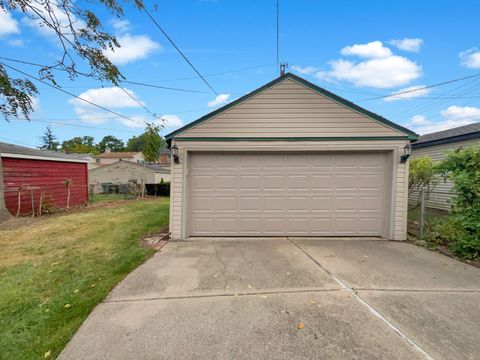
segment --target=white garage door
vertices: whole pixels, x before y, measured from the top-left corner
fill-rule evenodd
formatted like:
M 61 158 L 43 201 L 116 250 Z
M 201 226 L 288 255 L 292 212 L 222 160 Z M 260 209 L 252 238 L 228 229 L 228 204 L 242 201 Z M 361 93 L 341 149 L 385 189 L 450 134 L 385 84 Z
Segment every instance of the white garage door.
M 381 236 L 384 232 L 385 223 L 386 173 L 387 155 L 379 152 L 339 153 L 199 153 L 191 153 L 189 158 L 188 195 L 188 222 L 189 236 Z

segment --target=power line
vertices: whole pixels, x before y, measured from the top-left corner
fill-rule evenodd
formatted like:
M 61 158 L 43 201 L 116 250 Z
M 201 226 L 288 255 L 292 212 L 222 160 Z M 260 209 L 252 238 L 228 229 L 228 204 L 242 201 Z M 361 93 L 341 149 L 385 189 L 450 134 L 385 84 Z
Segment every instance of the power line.
M 168 87 L 146 83 L 141 82 L 124 80 L 123 82 L 135 85 L 139 85 L 140 86 L 156 88 L 166 90 L 170 90 L 183 92 L 196 93 L 209 94 L 212 92 L 206 91 L 196 90 Z
M 367 101 L 380 99 L 398 96 L 401 95 L 410 93 L 424 90 L 455 82 L 461 81 L 467 79 L 476 77 L 480 76 L 480 74 L 474 74 L 476 75 L 472 75 L 464 77 L 446 81 L 414 89 L 404 91 L 388 95 L 375 97 L 371 98 L 357 100 L 358 102 L 361 101 Z
M 16 68 L 1 62 L 0 64 L 4 66 L 22 74 L 37 81 L 47 85 L 55 89 L 71 96 L 89 104 L 96 107 L 130 121 L 141 124 L 143 126 L 147 123 L 141 122 L 137 120 L 133 119 L 109 109 L 101 105 L 99 105 L 86 99 L 80 97 L 55 85 L 49 83 L 45 81 Z
M 269 64 L 253 66 L 242 68 L 214 73 L 204 74 L 204 77 L 211 77 L 224 75 L 234 73 L 263 68 L 272 66 L 276 65 L 271 63 Z M 142 82 L 147 84 L 158 83 L 186 80 L 199 78 L 196 76 L 189 76 L 191 77 L 186 77 L 170 79 L 152 81 Z
M 170 37 L 163 29 L 159 24 L 152 16 L 146 8 L 145 6 L 141 6 L 143 10 L 151 20 L 167 39 L 174 47 L 180 54 L 183 58 L 195 72 L 203 81 L 210 89 L 214 94 L 218 96 L 219 95 L 208 82 L 204 77 L 189 60 Z
M 103 130 L 115 132 L 119 132 L 131 134 L 135 134 L 137 132 L 131 131 L 108 128 L 93 126 L 86 125 L 74 124 L 63 122 L 55 121 L 51 121 L 39 119 L 18 119 L 18 121 L 30 121 L 39 122 L 57 125 L 62 126 L 68 126 L 94 129 Z

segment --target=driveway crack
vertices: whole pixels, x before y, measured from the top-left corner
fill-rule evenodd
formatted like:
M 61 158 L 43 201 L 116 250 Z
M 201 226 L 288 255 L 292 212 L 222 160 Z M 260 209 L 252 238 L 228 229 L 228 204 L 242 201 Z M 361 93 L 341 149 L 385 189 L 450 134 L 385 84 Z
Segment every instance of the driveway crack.
M 349 287 L 348 285 L 338 278 L 330 271 L 326 268 L 299 245 L 294 241 L 291 238 L 287 237 L 291 244 L 299 250 L 317 265 L 321 269 L 334 279 L 342 288 L 350 293 L 356 300 L 367 308 L 372 314 L 383 322 L 392 330 L 403 339 L 418 352 L 422 354 L 426 359 L 431 360 L 435 360 L 414 341 L 411 339 L 392 323 L 385 318 L 371 305 L 358 294 L 356 289 Z

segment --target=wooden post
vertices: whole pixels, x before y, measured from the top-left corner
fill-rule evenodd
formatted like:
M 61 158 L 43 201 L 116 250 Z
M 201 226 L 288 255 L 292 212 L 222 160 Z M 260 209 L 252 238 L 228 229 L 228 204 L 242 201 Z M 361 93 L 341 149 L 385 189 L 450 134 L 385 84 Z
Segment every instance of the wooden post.
M 35 213 L 34 196 L 34 191 L 31 187 L 30 192 L 31 201 L 32 213 L 32 217 L 35 217 Z
M 423 188 L 421 189 L 420 190 L 420 210 L 419 229 L 419 238 L 422 239 L 423 239 L 424 235 L 424 226 L 425 206 L 425 193 Z

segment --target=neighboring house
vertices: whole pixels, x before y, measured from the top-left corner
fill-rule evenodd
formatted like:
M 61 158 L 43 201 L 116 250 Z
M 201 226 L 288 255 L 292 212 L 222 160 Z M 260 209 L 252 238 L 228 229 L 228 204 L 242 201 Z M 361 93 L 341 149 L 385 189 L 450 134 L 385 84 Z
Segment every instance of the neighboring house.
M 166 148 L 162 148 L 159 153 L 158 164 L 162 165 L 163 166 L 170 166 L 171 153 L 170 149 Z
M 120 160 L 123 160 L 141 164 L 145 162 L 144 156 L 142 152 L 113 152 L 107 148 L 105 152 L 94 156 L 95 164 L 100 165 L 109 164 L 114 163 Z
M 0 143 L 0 151 L 3 173 L 3 191 L 5 205 L 11 214 L 16 214 L 18 210 L 18 205 L 20 197 L 20 215 L 27 215 L 32 213 L 32 207 L 37 214 L 40 203 L 40 198 L 43 193 L 44 203 L 48 203 L 62 209 L 67 206 L 68 189 L 66 182 L 70 182 L 70 195 L 69 206 L 83 205 L 88 199 L 88 179 L 87 164 L 90 160 L 88 156 L 80 154 L 67 154 L 60 152 L 41 150 L 4 143 Z
M 415 133 L 292 74 L 287 73 L 256 90 L 214 111 L 166 136 L 174 160 L 171 173 L 170 232 L 173 239 L 208 236 L 372 236 L 405 241 L 408 194 L 408 163 L 400 159 L 410 141 L 418 137 Z
M 420 136 L 418 140 L 412 144 L 412 158 L 416 158 L 425 156 L 429 156 L 434 161 L 441 161 L 446 157 L 446 153 L 463 147 L 476 146 L 480 145 L 480 123 L 477 123 Z M 426 207 L 444 210 L 450 210 L 450 201 L 453 196 L 452 190 L 453 184 L 449 181 L 441 177 L 437 185 L 426 201 Z M 418 201 L 418 195 L 414 194 L 410 197 L 412 201 Z
M 138 183 L 143 183 L 147 185 L 170 182 L 170 168 L 163 167 L 159 165 L 151 165 L 135 163 L 130 161 L 125 161 L 121 160 L 114 163 L 107 164 L 97 168 L 89 170 L 89 184 L 94 187 L 94 193 L 99 193 L 103 191 L 102 184 L 122 185 L 126 185 L 131 181 Z

